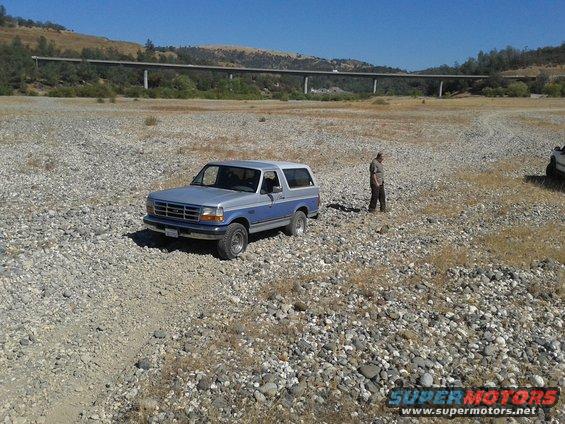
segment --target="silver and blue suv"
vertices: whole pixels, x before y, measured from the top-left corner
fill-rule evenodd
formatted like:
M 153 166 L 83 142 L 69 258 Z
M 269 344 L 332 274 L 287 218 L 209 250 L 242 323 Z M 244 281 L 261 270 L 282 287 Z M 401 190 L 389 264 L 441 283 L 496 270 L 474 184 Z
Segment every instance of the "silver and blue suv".
M 147 214 L 143 219 L 146 228 L 173 238 L 184 237 L 196 239 L 216 240 L 219 254 L 224 259 L 234 259 L 246 250 L 249 234 L 285 226 L 287 234 L 300 236 L 307 230 L 307 218 L 317 216 L 320 203 L 319 188 L 310 168 L 306 165 L 287 162 L 255 161 L 224 161 L 209 163 L 200 171 L 189 186 L 176 188 L 150 193 L 146 200 Z

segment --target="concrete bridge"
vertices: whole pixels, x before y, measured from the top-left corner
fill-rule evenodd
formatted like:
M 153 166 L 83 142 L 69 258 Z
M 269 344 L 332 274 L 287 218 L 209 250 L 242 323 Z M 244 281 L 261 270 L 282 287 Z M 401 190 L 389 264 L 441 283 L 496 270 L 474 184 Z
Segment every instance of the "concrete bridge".
M 376 94 L 377 80 L 385 78 L 416 79 L 427 79 L 440 80 L 439 97 L 442 96 L 443 80 L 474 80 L 487 79 L 491 75 L 436 74 L 392 73 L 351 72 L 312 70 L 233 67 L 168 63 L 105 60 L 36 56 L 31 56 L 36 63 L 43 62 L 60 62 L 83 63 L 99 65 L 133 67 L 144 69 L 144 88 L 148 90 L 148 70 L 153 69 L 161 69 L 194 70 L 224 72 L 232 79 L 234 74 L 239 73 L 294 75 L 303 77 L 303 93 L 308 94 L 309 77 L 323 75 L 325 76 L 372 79 L 372 92 Z M 534 78 L 523 75 L 506 75 L 500 77 L 506 79 L 525 80 Z

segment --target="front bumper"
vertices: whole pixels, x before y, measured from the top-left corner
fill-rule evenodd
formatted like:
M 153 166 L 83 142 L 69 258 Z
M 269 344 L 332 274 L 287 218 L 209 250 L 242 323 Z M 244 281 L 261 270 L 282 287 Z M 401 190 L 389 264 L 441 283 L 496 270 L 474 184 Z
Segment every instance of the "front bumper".
M 144 225 L 148 230 L 164 233 L 166 228 L 177 229 L 180 237 L 209 240 L 217 240 L 222 238 L 226 231 L 226 226 L 213 226 L 185 223 L 180 221 L 169 219 L 148 215 L 143 218 Z

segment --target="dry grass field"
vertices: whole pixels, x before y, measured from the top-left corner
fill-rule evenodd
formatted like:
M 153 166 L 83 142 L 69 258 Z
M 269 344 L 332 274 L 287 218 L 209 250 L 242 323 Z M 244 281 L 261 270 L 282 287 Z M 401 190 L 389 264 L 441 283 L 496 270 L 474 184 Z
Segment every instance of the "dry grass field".
M 20 27 L 16 28 L 0 27 L 0 42 L 10 44 L 15 37 L 19 37 L 24 45 L 28 45 L 32 47 L 36 47 L 40 37 L 43 36 L 49 41 L 54 43 L 56 47 L 62 50 L 71 50 L 80 51 L 85 48 L 115 49 L 121 53 L 136 56 L 138 50 L 143 50 L 143 46 L 139 44 L 131 42 L 112 40 L 102 37 L 77 33 L 70 31 L 59 31 L 50 29 L 35 27 Z

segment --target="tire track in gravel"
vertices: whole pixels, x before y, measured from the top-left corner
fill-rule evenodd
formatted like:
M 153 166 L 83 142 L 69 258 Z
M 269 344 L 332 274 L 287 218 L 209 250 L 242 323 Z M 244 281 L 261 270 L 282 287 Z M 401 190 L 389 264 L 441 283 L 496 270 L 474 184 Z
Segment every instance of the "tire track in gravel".
M 37 404 L 26 406 L 26 416 L 33 417 L 45 416 L 47 422 L 73 422 L 78 420 L 80 412 L 91 404 L 101 392 L 107 390 L 106 384 L 111 382 L 118 376 L 131 372 L 135 358 L 153 338 L 153 332 L 158 329 L 166 331 L 171 323 L 177 321 L 176 316 L 195 315 L 209 299 L 205 299 L 217 290 L 213 286 L 221 284 L 221 279 L 194 279 L 190 270 L 194 268 L 193 257 L 180 258 L 187 265 L 184 272 L 178 263 L 179 255 L 173 255 L 119 275 L 120 280 L 154 285 L 155 289 L 148 289 L 131 284 L 120 287 L 113 299 L 96 305 L 86 313 L 80 315 L 48 335 L 48 341 L 40 346 L 37 351 L 28 351 L 28 361 L 39 363 L 44 352 L 56 351 L 64 341 L 84 337 L 83 343 L 91 349 L 98 349 L 90 354 L 90 359 L 81 358 L 81 362 L 74 362 L 62 375 L 52 374 L 50 364 L 35 370 L 32 376 L 24 363 L 10 369 L 11 382 L 1 388 L 0 399 L 4 399 L 29 385 L 30 381 L 41 380 L 48 381 L 46 397 L 37 400 Z M 116 314 L 105 322 L 102 333 L 106 340 L 105 348 L 99 349 L 97 335 L 89 338 L 95 328 L 91 324 L 100 321 L 100 317 L 105 316 L 108 310 Z M 210 272 L 213 266 L 203 267 L 201 262 L 199 266 L 201 272 Z M 137 290 L 142 294 L 134 297 L 126 292 Z

